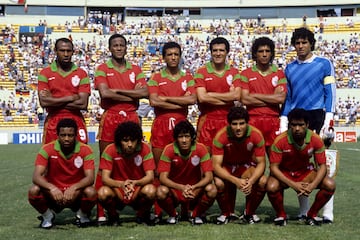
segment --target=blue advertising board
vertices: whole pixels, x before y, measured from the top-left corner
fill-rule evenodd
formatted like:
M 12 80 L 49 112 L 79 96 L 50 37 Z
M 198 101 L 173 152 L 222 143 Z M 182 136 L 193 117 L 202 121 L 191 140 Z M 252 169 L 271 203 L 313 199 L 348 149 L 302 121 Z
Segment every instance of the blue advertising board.
M 43 134 L 39 132 L 35 132 L 31 133 L 13 133 L 13 144 L 41 144 Z M 96 136 L 95 132 L 88 132 L 88 139 L 89 139 L 88 143 L 95 143 L 96 141 Z

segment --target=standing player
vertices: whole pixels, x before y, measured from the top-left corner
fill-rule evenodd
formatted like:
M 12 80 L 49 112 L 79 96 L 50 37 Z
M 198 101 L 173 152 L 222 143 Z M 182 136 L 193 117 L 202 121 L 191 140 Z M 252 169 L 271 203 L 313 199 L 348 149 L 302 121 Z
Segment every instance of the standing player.
M 83 69 L 79 68 L 71 61 L 74 51 L 74 47 L 72 41 L 66 38 L 61 38 L 56 40 L 55 44 L 56 60 L 49 66 L 43 69 L 38 76 L 38 90 L 40 105 L 47 110 L 48 114 L 45 121 L 43 139 L 43 145 L 57 139 L 56 127 L 59 121 L 64 118 L 73 118 L 78 126 L 78 131 L 77 136 L 79 141 L 87 143 L 88 139 L 86 125 L 82 114 L 79 110 L 87 110 L 88 102 L 88 98 L 90 94 L 90 87 L 89 78 L 87 74 Z
M 211 159 L 206 147 L 202 144 L 195 142 L 196 134 L 195 130 L 191 123 L 186 120 L 184 120 L 175 125 L 173 136 L 175 141 L 165 147 L 158 166 L 158 171 L 160 175 L 160 180 L 161 184 L 157 190 L 157 196 L 159 205 L 169 214 L 168 223 L 173 224 L 177 223 L 179 215 L 175 209 L 180 203 L 183 207 L 188 206 L 187 210 L 191 210 L 190 217 L 192 224 L 203 224 L 203 216 L 208 208 L 212 205 L 215 199 L 217 190 L 214 184 L 212 184 L 213 176 L 212 170 L 213 170 Z M 187 215 L 182 217 L 188 217 L 187 211 L 181 210 Z
M 232 107 L 227 115 L 228 125 L 222 128 L 216 135 L 214 139 L 212 149 L 213 153 L 212 157 L 215 177 L 215 181 L 218 191 L 217 200 L 222 213 L 217 219 L 217 224 L 225 224 L 229 221 L 230 215 L 234 210 L 236 194 L 237 188 L 246 195 L 245 212 L 243 218 L 248 224 L 253 224 L 257 221 L 253 217 L 258 206 L 259 206 L 265 195 L 266 176 L 264 174 L 266 164 L 265 155 L 265 141 L 260 131 L 254 127 L 248 124 L 249 118 L 247 110 L 242 107 Z
M 102 171 L 102 179 L 103 185 L 98 191 L 98 197 L 100 202 L 107 211 L 109 218 L 108 224 L 113 225 L 119 225 L 119 216 L 116 210 L 121 210 L 127 205 L 133 207 L 137 212 L 136 222 L 150 224 L 150 211 L 156 196 L 156 187 L 152 184 L 154 177 L 154 173 L 155 165 L 150 147 L 146 143 L 142 142 L 143 136 L 142 130 L 138 123 L 129 121 L 119 124 L 115 131 L 115 142 L 107 146 L 101 157 L 99 169 Z
M 179 67 L 181 56 L 181 48 L 179 44 L 174 42 L 168 42 L 164 44 L 162 51 L 162 56 L 166 64 L 166 68 L 162 69 L 159 73 L 155 73 L 148 82 L 149 96 L 150 104 L 154 109 L 156 117 L 155 118 L 151 130 L 151 145 L 156 165 L 158 163 L 162 152 L 166 145 L 173 142 L 173 127 L 179 122 L 187 118 L 188 110 L 189 105 L 195 104 L 196 100 L 196 97 L 194 85 L 195 83 L 191 74 L 182 71 Z M 155 207 L 155 218 L 157 219 L 161 217 L 161 211 L 156 202 Z
M 156 164 L 158 162 L 161 154 L 165 146 L 173 142 L 173 127 L 179 122 L 187 118 L 188 110 L 189 105 L 195 104 L 196 100 L 196 97 L 194 85 L 195 83 L 191 74 L 185 72 L 179 69 L 179 65 L 181 57 L 181 48 L 179 44 L 174 42 L 168 42 L 163 45 L 162 55 L 167 67 L 163 69 L 158 73 L 154 73 L 148 82 L 149 96 L 150 104 L 154 109 L 156 116 L 153 123 L 151 131 L 151 144 Z
M 279 117 L 280 115 L 280 106 L 285 100 L 287 90 L 286 87 L 286 79 L 283 71 L 277 68 L 277 66 L 272 64 L 275 54 L 275 46 L 273 41 L 266 37 L 260 37 L 255 40 L 252 46 L 252 59 L 256 62 L 253 66 L 241 72 L 241 102 L 245 105 L 250 117 L 249 124 L 259 129 L 262 133 L 265 139 L 266 149 L 269 153 L 269 149 L 279 131 L 280 125 Z
M 286 66 L 285 73 L 287 80 L 287 94 L 282 113 L 280 125 L 281 131 L 285 131 L 288 126 L 287 116 L 290 111 L 295 108 L 302 108 L 308 111 L 312 117 L 309 120 L 309 129 L 313 130 L 317 133 L 320 134 L 329 128 L 331 119 L 333 121 L 333 114 L 335 110 L 336 93 L 335 74 L 332 63 L 328 59 L 316 55 L 312 52 L 315 48 L 316 41 L 313 32 L 305 28 L 298 28 L 292 33 L 291 44 L 294 46 L 297 53 L 297 59 Z M 303 195 L 299 198 L 300 208 L 299 219 L 303 219 L 309 207 L 308 199 Z
M 288 114 L 289 130 L 283 133 L 276 138 L 271 148 L 270 161 L 270 175 L 267 184 L 267 190 L 269 199 L 276 212 L 276 217 L 274 221 L 275 225 L 285 226 L 287 216 L 284 208 L 283 199 L 284 189 L 291 187 L 297 192 L 298 196 L 303 195 L 307 197 L 313 192 L 316 187 L 320 189 L 317 193 L 313 204 L 306 214 L 306 223 L 309 225 L 319 225 L 320 223 L 317 217 L 319 210 L 327 203 L 334 193 L 335 189 L 335 181 L 326 175 L 327 168 L 326 166 L 325 147 L 321 138 L 315 133 L 308 129 L 310 116 L 307 111 L 303 109 L 295 108 Z M 317 165 L 317 170 L 310 161 L 312 157 Z
M 240 87 L 240 78 L 239 71 L 226 63 L 227 54 L 228 56 L 230 49 L 229 41 L 222 37 L 217 37 L 210 42 L 211 61 L 207 62 L 204 66 L 198 69 L 194 77 L 196 84 L 196 90 L 199 108 L 201 114 L 198 120 L 197 127 L 197 141 L 204 144 L 208 149 L 210 153 L 213 139 L 218 131 L 222 128 L 227 125 L 226 115 L 231 107 L 234 106 L 234 101 L 240 101 L 241 90 Z
M 100 120 L 98 133 L 100 156 L 108 145 L 114 142 L 114 132 L 119 123 L 127 121 L 132 121 L 140 124 L 136 111 L 139 105 L 139 99 L 147 96 L 148 94 L 146 85 L 145 76 L 140 68 L 126 61 L 125 56 L 127 52 L 127 42 L 124 36 L 119 34 L 115 34 L 110 37 L 108 41 L 111 58 L 97 68 L 95 75 L 95 86 L 99 91 L 101 99 L 101 107 L 105 110 Z M 100 225 L 106 221 L 104 213 L 100 206 L 98 206 L 98 221 Z M 101 185 L 101 171 L 98 171 L 96 179 L 96 189 L 99 189 Z
M 34 185 L 29 189 L 28 196 L 29 203 L 42 215 L 38 218 L 41 219 L 40 228 L 49 228 L 53 227 L 53 221 L 55 217 L 55 212 L 58 213 L 65 208 L 70 208 L 76 212 L 76 222 L 79 227 L 86 227 L 90 222 L 89 217 L 92 209 L 96 203 L 96 189 L 92 186 L 94 182 L 94 155 L 92 149 L 87 145 L 75 140 L 78 130 L 76 122 L 72 119 L 65 118 L 59 121 L 57 125 L 57 129 L 58 139 L 48 144 L 43 145 L 36 158 L 33 176 L 33 181 Z

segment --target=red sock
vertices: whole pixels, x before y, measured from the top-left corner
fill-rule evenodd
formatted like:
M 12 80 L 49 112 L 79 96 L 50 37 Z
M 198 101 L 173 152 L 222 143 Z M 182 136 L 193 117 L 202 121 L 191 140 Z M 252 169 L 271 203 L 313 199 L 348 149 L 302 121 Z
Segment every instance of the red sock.
M 154 202 L 153 200 L 150 200 L 144 197 L 139 197 L 137 201 L 136 200 L 136 205 L 138 210 L 137 212 L 137 216 L 142 217 L 148 217 L 146 216 L 150 214 L 151 207 L 153 206 Z
M 276 213 L 277 218 L 278 217 L 282 217 L 286 218 L 286 213 L 284 208 L 283 199 L 284 191 L 282 190 L 275 192 L 268 192 L 268 196 L 269 200 L 273 207 Z
M 168 196 L 163 200 L 157 200 L 158 203 L 161 208 L 171 216 L 173 217 L 176 216 L 176 212 L 174 200 L 173 201 L 172 197 Z
M 154 206 L 154 215 L 159 216 L 163 215 L 162 214 L 162 209 L 159 205 L 158 201 L 156 200 L 155 199 Z M 160 185 L 160 182 L 158 177 L 155 177 L 153 184 L 157 187 L 161 186 Z
M 334 191 L 328 191 L 324 189 L 320 189 L 316 195 L 314 202 L 309 210 L 307 214 L 308 217 L 316 217 L 319 211 L 330 199 L 334 193 Z
M 208 197 L 206 193 L 204 193 L 201 198 L 200 200 L 194 209 L 191 217 L 201 217 L 212 205 L 215 199 L 212 199 Z
M 266 193 L 264 189 L 262 189 L 258 186 L 254 186 L 250 195 L 246 196 L 246 214 L 249 215 L 254 215 L 256 210 L 261 203 Z
M 95 185 L 95 189 L 98 191 L 99 190 L 102 185 L 103 187 L 102 178 L 102 177 L 100 173 L 98 171 L 97 177 L 96 175 Z M 101 217 L 105 217 L 105 212 L 103 207 L 97 200 L 96 206 L 97 204 L 97 218 Z
M 81 199 L 80 208 L 82 212 L 87 214 L 91 212 L 92 208 L 94 207 L 97 202 L 97 196 L 93 198 L 83 198 Z
M 236 197 L 237 193 L 237 189 L 235 185 L 230 183 L 228 184 L 227 185 L 227 198 L 229 202 L 228 201 L 229 207 L 229 209 L 230 213 L 234 213 L 235 211 Z
M 117 210 L 116 207 L 116 202 L 114 198 L 111 198 L 107 199 L 104 203 L 103 201 L 102 205 L 107 211 L 110 218 L 117 218 L 118 216 Z
M 224 189 L 225 190 L 219 190 L 217 195 L 216 199 L 218 203 L 218 205 L 221 211 L 221 214 L 226 216 L 230 216 L 230 214 L 232 210 L 232 206 L 230 206 L 228 198 L 229 196 L 227 192 L 225 192 L 227 189 L 226 185 Z
M 31 205 L 40 213 L 42 214 L 45 213 L 48 208 L 48 204 L 45 198 L 42 194 L 35 196 L 28 194 L 28 200 Z

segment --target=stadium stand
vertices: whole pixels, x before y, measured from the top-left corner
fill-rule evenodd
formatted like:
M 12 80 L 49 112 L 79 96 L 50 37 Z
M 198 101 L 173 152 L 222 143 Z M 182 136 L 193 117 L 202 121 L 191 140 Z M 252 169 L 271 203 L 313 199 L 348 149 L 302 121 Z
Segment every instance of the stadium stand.
M 37 127 L 39 123 L 38 114 L 41 110 L 37 104 L 36 81 L 38 72 L 53 59 L 53 43 L 56 38 L 66 36 L 73 39 L 76 46 L 75 60 L 78 65 L 86 69 L 91 77 L 97 65 L 107 58 L 107 41 L 108 35 L 98 30 L 97 26 L 91 25 L 91 28 L 78 26 L 78 17 L 72 16 L 68 18 L 55 18 L 51 16 L 42 19 L 22 18 L 23 23 L 16 22 L 9 24 L 0 22 L 0 27 L 3 33 L 0 48 L 0 96 L 3 114 L 0 118 L 0 127 Z M 176 16 L 166 15 L 162 17 L 129 17 L 126 22 L 116 25 L 112 32 L 118 32 L 126 35 L 129 41 L 128 54 L 127 58 L 141 66 L 148 77 L 162 66 L 160 53 L 162 43 L 169 40 L 181 42 L 184 48 L 184 68 L 192 72 L 208 59 L 207 42 L 216 35 L 225 35 L 231 42 L 232 51 L 229 57 L 229 62 L 241 70 L 251 64 L 249 49 L 252 39 L 260 35 L 267 35 L 276 41 L 276 56 L 277 64 L 284 68 L 288 62 L 294 59 L 296 54 L 291 48 L 289 43 L 292 30 L 303 25 L 300 18 L 286 19 L 286 27 L 283 19 L 263 19 L 263 25 L 256 25 L 256 19 L 246 19 L 237 21 L 224 19 L 212 19 L 190 20 L 188 28 L 184 19 L 176 19 Z M 326 22 L 322 31 L 317 33 L 317 53 L 329 57 L 333 61 L 337 71 L 338 88 L 360 88 L 360 43 L 359 39 L 360 25 L 360 17 L 340 17 L 338 18 L 325 18 Z M 360 125 L 360 110 L 359 99 L 346 99 L 350 95 L 343 94 L 338 107 L 339 118 L 337 122 L 340 125 L 353 124 Z M 37 27 L 40 23 L 52 29 L 52 33 L 44 36 L 35 43 L 33 38 L 23 38 L 19 33 L 19 28 L 25 21 L 28 26 Z M 84 114 L 88 126 L 97 126 L 96 115 L 100 110 L 98 94 L 94 90 L 89 102 L 89 109 Z M 306 26 L 313 30 L 318 26 L 320 18 L 308 18 Z M 152 116 L 143 118 L 143 127 L 150 127 L 152 123 Z M 10 110 L 13 120 L 6 122 L 4 117 L 6 108 Z M 24 101 L 24 108 L 21 113 L 17 108 L 17 103 L 21 97 Z M 357 114 L 354 122 L 351 116 L 354 109 Z M 190 116 L 194 123 L 197 116 Z M 349 26 L 348 19 L 352 20 L 353 24 Z M 9 16 L 9 20 L 16 16 Z M 360 95 L 356 93 L 350 97 Z M 71 23 L 71 29 L 67 26 Z

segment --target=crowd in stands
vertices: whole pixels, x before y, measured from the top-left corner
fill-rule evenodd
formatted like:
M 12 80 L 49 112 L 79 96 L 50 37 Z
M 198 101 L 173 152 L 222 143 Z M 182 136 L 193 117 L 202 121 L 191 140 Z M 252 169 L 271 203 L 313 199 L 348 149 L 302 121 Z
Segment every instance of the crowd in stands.
M 282 19 L 278 27 L 266 26 L 266 21 L 259 16 L 255 19 L 229 21 L 225 19 L 212 20 L 209 26 L 203 26 L 195 21 L 188 18 L 179 20 L 174 16 L 167 15 L 163 17 L 143 17 L 137 22 L 124 23 L 120 21 L 119 16 L 110 13 L 98 15 L 94 14 L 86 19 L 79 17 L 79 21 L 65 22 L 66 30 L 63 36 L 71 38 L 71 26 L 93 29 L 95 24 L 101 24 L 95 28 L 101 29 L 101 34 L 117 32 L 128 36 L 128 53 L 127 60 L 141 66 L 149 79 L 153 72 L 157 71 L 164 66 L 160 55 L 162 45 L 169 40 L 180 43 L 183 49 L 182 60 L 182 67 L 192 73 L 210 59 L 210 53 L 207 48 L 211 39 L 218 35 L 224 35 L 230 42 L 231 50 L 228 59 L 229 63 L 242 70 L 252 65 L 250 49 L 256 34 L 270 34 L 276 43 L 276 51 L 275 64 L 284 69 L 287 63 L 296 58 L 290 43 L 290 37 L 280 33 L 288 31 L 289 26 L 286 19 Z M 9 24 L 3 30 L 2 46 L 0 48 L 0 82 L 14 82 L 14 89 L 6 89 L 1 83 L 0 92 L 10 90 L 11 94 L 1 94 L 1 108 L 4 120 L 8 110 L 13 114 L 29 116 L 29 123 L 39 123 L 38 114 L 43 115 L 38 103 L 36 90 L 37 82 L 37 75 L 43 67 L 52 62 L 55 56 L 53 49 L 55 40 L 49 35 L 42 36 L 41 44 L 34 43 L 32 38 L 19 37 L 14 27 Z M 335 40 L 326 40 L 326 34 L 322 34 L 317 32 L 316 54 L 329 58 L 333 63 L 336 70 L 337 88 L 360 88 L 360 41 L 358 32 L 352 33 L 348 41 L 343 39 Z M 74 62 L 79 66 L 87 71 L 92 81 L 96 67 L 107 59 L 109 55 L 106 35 L 101 38 L 94 37 L 91 41 L 81 39 L 72 39 L 75 47 Z M 346 119 L 349 123 L 360 114 L 360 105 L 358 99 L 345 100 L 339 99 L 336 116 L 340 119 Z M 89 112 L 84 113 L 89 120 L 89 124 L 95 124 L 98 115 L 102 111 L 99 105 L 99 97 L 94 90 L 89 99 Z M 195 119 L 197 110 L 195 106 L 189 113 L 189 119 Z M 144 117 L 153 117 L 153 113 L 150 109 Z M 47 26 L 46 20 L 40 20 L 39 25 Z M 321 19 L 322 25 L 326 25 L 326 20 Z M 202 33 L 198 35 L 195 30 Z M 206 38 L 200 37 L 206 34 Z M 147 29 L 152 29 L 148 33 Z

